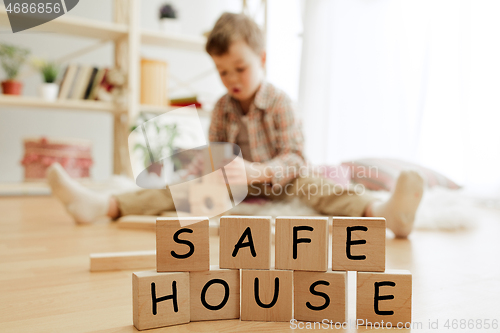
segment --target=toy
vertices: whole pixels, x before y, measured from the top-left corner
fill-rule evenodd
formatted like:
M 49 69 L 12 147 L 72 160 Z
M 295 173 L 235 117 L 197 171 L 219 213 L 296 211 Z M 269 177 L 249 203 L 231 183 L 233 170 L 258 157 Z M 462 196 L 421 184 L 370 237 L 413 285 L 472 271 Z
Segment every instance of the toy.
M 335 322 L 344 322 L 347 317 L 347 297 L 347 276 L 346 272 L 331 271 L 322 272 L 294 271 L 294 317 L 296 320 L 320 322 L 326 318 Z
M 241 275 L 241 320 L 266 321 L 289 321 L 292 319 L 293 295 L 293 272 L 286 270 L 251 270 L 243 269 Z
M 369 218 L 333 217 L 332 248 L 332 269 L 343 271 L 374 271 L 383 272 L 385 269 L 385 242 L 386 224 L 384 218 Z
M 276 269 L 298 270 L 307 271 L 327 271 L 328 247 L 328 217 L 278 217 L 276 220 L 275 262 Z M 315 256 L 310 256 L 311 252 Z
M 206 271 L 210 269 L 209 250 L 209 223 L 208 218 L 200 218 L 201 221 L 193 224 L 190 223 L 194 218 L 158 218 L 156 230 L 157 262 L 157 272 L 164 272 L 189 271 Z M 182 226 L 182 221 L 190 224 L 185 227 L 179 227 L 179 221 Z
M 240 317 L 240 270 L 235 270 L 221 269 L 217 266 L 211 266 L 209 271 L 190 272 L 190 299 L 191 321 L 231 319 L 236 319 Z
M 271 269 L 271 217 L 249 217 L 227 216 L 220 219 L 220 241 L 219 262 L 220 268 L 239 269 Z
M 323 270 L 326 258 L 323 254 L 328 227 L 327 218 L 297 217 L 278 217 L 276 232 L 276 261 L 289 269 L 274 269 L 270 267 L 271 244 L 271 217 L 226 216 L 221 218 L 220 233 L 220 267 L 209 266 L 208 245 L 208 218 L 157 218 L 157 271 L 138 272 L 133 274 L 133 297 L 134 325 L 139 330 L 185 323 L 190 321 L 240 318 L 244 320 L 269 321 L 316 321 L 343 324 L 346 320 L 347 299 L 346 274 L 344 267 L 357 271 L 357 324 L 372 327 L 393 327 L 411 322 L 411 305 L 412 283 L 411 272 L 385 271 L 385 218 L 333 218 L 333 257 L 334 271 L 309 271 L 296 269 L 310 269 Z M 309 267 L 301 258 L 300 252 L 305 250 L 320 258 Z M 293 226 L 307 226 L 313 229 L 305 228 L 293 236 Z M 320 231 L 321 237 L 313 234 L 315 230 Z M 201 221 L 193 224 L 193 219 Z
M 140 330 L 186 323 L 190 322 L 189 273 L 185 272 L 165 273 L 159 273 L 154 270 L 133 273 L 132 277 L 133 303 L 133 322 L 135 327 Z
M 112 270 L 135 269 L 151 268 L 156 266 L 156 250 L 150 251 L 137 251 L 123 252 L 101 253 L 95 253 L 90 255 L 90 271 L 107 271 Z

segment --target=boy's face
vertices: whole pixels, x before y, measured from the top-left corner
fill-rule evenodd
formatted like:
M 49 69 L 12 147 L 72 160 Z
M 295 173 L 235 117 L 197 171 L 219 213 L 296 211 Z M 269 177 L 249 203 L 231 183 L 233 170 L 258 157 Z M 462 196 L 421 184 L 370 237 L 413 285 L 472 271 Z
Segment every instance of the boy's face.
M 237 41 L 231 44 L 227 53 L 218 56 L 212 55 L 213 60 L 219 73 L 221 80 L 231 96 L 240 101 L 248 101 L 253 97 L 262 81 L 264 76 L 264 68 L 266 55 L 264 50 L 259 56 L 243 41 Z

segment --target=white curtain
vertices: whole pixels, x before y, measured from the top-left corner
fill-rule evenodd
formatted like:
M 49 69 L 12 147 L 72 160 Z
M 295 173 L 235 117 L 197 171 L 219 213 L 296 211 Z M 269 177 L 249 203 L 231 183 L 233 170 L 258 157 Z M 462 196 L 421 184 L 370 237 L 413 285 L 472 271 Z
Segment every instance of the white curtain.
M 490 0 L 308 0 L 304 2 L 303 19 L 304 27 L 299 96 L 299 109 L 302 113 L 308 158 L 315 163 L 333 163 L 363 157 L 394 157 L 416 162 L 440 171 L 460 183 L 468 185 L 500 183 L 500 132 L 497 128 L 500 122 L 500 21 L 497 17 L 500 12 L 500 1 Z

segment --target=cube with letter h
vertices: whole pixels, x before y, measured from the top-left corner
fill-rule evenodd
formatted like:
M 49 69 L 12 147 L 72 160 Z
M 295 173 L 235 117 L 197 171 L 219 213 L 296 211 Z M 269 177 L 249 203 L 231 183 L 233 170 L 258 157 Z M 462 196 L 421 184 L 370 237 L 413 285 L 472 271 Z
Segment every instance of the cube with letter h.
M 140 330 L 187 323 L 190 321 L 190 284 L 188 272 L 160 273 L 153 270 L 133 273 L 132 283 L 133 295 L 133 322 L 135 327 Z

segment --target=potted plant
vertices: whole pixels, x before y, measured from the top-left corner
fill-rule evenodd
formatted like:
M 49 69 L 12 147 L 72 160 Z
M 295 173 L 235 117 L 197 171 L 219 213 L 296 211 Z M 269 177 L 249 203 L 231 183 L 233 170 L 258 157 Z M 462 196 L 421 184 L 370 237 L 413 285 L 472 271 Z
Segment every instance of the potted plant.
M 54 62 L 34 58 L 32 61 L 32 66 L 39 70 L 42 76 L 44 83 L 40 86 L 39 91 L 40 96 L 45 100 L 51 101 L 55 101 L 57 98 L 59 89 L 59 85 L 55 83 L 59 73 L 60 69 L 58 65 Z
M 21 67 L 25 61 L 27 57 L 30 52 L 29 50 L 12 45 L 6 44 L 0 44 L 0 59 L 1 65 L 3 69 L 7 75 L 7 79 L 1 82 L 3 94 L 21 95 L 22 91 L 22 82 L 17 81 L 15 80 L 19 73 Z
M 177 18 L 177 12 L 175 8 L 170 4 L 165 4 L 160 7 L 159 11 L 160 25 L 163 31 L 171 33 L 180 33 L 180 25 Z

